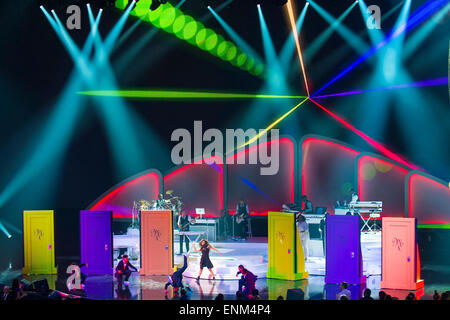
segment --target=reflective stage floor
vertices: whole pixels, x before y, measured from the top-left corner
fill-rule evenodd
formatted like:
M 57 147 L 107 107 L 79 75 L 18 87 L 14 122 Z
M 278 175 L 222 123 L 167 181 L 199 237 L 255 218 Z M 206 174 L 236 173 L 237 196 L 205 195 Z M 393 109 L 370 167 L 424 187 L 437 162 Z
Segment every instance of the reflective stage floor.
M 256 238 L 249 242 L 230 242 L 212 243 L 216 248 L 222 252 L 223 256 L 211 252 L 211 257 L 216 275 L 216 280 L 208 279 L 209 273 L 205 267 L 200 281 L 196 281 L 199 268 L 199 254 L 192 252 L 189 257 L 187 269 L 184 274 L 184 283 L 191 288 L 190 299 L 195 300 L 212 300 L 220 293 L 224 294 L 225 299 L 235 299 L 235 294 L 238 288 L 237 265 L 242 264 L 251 271 L 258 275 L 256 286 L 260 293 L 261 299 L 275 299 L 280 295 L 286 298 L 287 289 L 300 288 L 305 292 L 305 299 L 334 299 L 338 289 L 338 285 L 324 283 L 324 274 L 325 270 L 321 240 L 310 241 L 310 256 L 307 262 L 306 267 L 310 274 L 309 280 L 293 281 L 266 279 L 267 265 L 267 240 L 263 238 Z M 134 272 L 130 279 L 130 285 L 119 291 L 116 281 L 112 275 L 87 276 L 84 293 L 87 298 L 107 300 L 115 299 L 152 300 L 165 299 L 164 292 L 164 286 L 167 281 L 167 276 L 141 276 Z M 381 244 L 377 235 L 362 235 L 362 248 L 364 263 L 363 272 L 368 276 L 366 286 L 350 286 L 353 299 L 359 299 L 362 293 L 366 287 L 372 289 L 372 297 L 378 297 L 381 277 Z M 422 267 L 422 277 L 425 281 L 425 288 L 416 294 L 422 299 L 431 299 L 435 289 L 439 292 L 450 290 L 450 267 L 435 266 L 424 263 Z M 56 275 L 35 275 L 22 277 L 30 281 L 47 277 L 50 289 L 64 290 L 64 281 L 58 281 Z M 6 270 L 0 273 L 0 282 L 7 284 L 14 278 L 21 275 L 20 270 Z M 407 291 L 387 292 L 394 297 L 402 299 L 410 292 Z M 175 255 L 175 264 L 181 266 L 183 256 Z M 177 242 L 173 247 L 178 254 L 179 246 Z M 172 298 L 171 286 L 169 289 L 169 299 Z

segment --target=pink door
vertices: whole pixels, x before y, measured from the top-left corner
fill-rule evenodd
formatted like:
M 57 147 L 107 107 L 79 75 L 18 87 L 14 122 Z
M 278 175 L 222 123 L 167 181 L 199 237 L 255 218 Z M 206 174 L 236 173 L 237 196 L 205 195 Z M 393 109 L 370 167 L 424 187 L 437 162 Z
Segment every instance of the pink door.
M 173 272 L 173 238 L 172 215 L 172 211 L 141 211 L 141 266 L 140 273 L 144 275 L 166 275 Z
M 418 259 L 416 255 L 416 218 L 382 218 L 382 275 L 381 288 L 392 289 L 417 290 L 417 271 L 420 266 L 418 266 Z

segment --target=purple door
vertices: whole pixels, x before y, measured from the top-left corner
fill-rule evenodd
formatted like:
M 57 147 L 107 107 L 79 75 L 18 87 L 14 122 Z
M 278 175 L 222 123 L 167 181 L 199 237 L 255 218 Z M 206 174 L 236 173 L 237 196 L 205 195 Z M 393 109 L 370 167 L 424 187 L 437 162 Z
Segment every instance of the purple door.
M 111 228 L 112 224 L 112 211 L 80 211 L 81 264 L 87 264 L 81 268 L 82 272 L 88 275 L 97 274 L 112 274 L 112 232 Z
M 336 215 L 327 215 L 326 222 L 326 266 L 325 283 L 339 283 L 344 281 L 350 284 L 360 284 L 362 272 L 362 259 L 360 247 L 360 239 L 359 216 L 345 215 L 346 216 Z

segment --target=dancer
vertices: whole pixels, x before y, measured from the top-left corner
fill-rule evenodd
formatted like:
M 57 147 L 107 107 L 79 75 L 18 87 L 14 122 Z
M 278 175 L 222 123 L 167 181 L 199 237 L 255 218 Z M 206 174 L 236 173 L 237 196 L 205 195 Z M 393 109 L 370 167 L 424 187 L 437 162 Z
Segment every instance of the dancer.
M 184 286 L 182 282 L 183 278 L 183 273 L 186 269 L 188 265 L 187 261 L 188 259 L 189 254 L 184 254 L 184 262 L 183 267 L 172 274 L 172 276 L 168 276 L 168 281 L 165 285 L 165 291 L 164 291 L 166 298 L 168 293 L 168 292 L 167 288 L 171 285 L 172 286 L 174 291 L 174 295 L 178 293 L 179 288 L 184 288 Z
M 200 249 L 197 250 L 195 243 L 193 243 L 193 247 L 195 252 L 201 252 L 202 254 L 200 262 L 200 270 L 197 279 L 198 282 L 199 280 L 201 275 L 204 267 L 207 267 L 213 279 L 214 280 L 215 280 L 215 276 L 213 270 L 212 272 L 213 265 L 209 257 L 209 255 L 210 249 L 214 250 L 220 254 L 222 257 L 222 253 L 211 245 L 207 240 L 203 239 L 199 241 Z
M 118 284 L 120 287 L 122 284 L 123 276 L 125 276 L 125 280 L 124 283 L 127 287 L 129 284 L 128 280 L 131 275 L 132 271 L 129 269 L 134 269 L 135 272 L 138 272 L 137 268 L 132 265 L 128 260 L 128 254 L 127 256 L 126 254 L 122 256 L 122 260 L 117 264 L 115 276 L 117 278 Z
M 309 247 L 309 237 L 310 239 L 309 232 L 309 227 L 305 217 L 306 216 L 300 215 L 297 223 L 297 227 L 301 241 L 304 253 L 305 261 L 308 259 Z
M 239 265 L 238 268 L 239 271 L 236 274 L 237 277 L 240 274 L 242 274 L 241 278 L 239 281 L 239 291 L 240 291 L 247 297 L 249 297 L 256 288 L 255 281 L 256 283 L 257 277 L 253 273 L 246 269 L 243 265 Z

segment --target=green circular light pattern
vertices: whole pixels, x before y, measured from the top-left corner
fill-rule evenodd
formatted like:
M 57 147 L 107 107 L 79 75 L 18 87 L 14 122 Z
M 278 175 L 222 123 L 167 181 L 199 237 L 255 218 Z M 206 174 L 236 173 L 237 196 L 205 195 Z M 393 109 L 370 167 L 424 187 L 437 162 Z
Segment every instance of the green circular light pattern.
M 195 42 L 198 47 L 203 50 L 207 50 L 205 48 L 205 41 L 207 37 L 208 29 L 204 28 L 198 31 L 195 38 Z
M 223 42 L 225 42 L 225 39 L 220 34 L 216 34 L 217 36 L 217 42 L 214 48 L 212 50 L 208 51 L 215 56 L 219 57 L 218 49 L 220 44 Z
M 216 46 L 218 43 L 218 36 L 215 32 L 211 30 L 211 32 L 207 37 L 205 42 L 205 46 L 206 50 L 211 52 Z
M 187 15 L 184 15 L 184 24 L 182 28 L 179 31 L 175 32 L 175 35 L 179 38 L 183 40 L 185 40 L 184 35 L 185 29 L 188 24 L 189 23 L 194 21 L 195 20 L 191 17 Z
M 128 3 L 128 0 L 116 0 L 115 5 L 118 9 L 125 9 Z
M 150 22 L 154 25 L 159 28 L 159 19 L 161 15 L 164 10 L 162 5 L 155 10 L 150 10 L 147 16 L 149 21 Z
M 172 32 L 172 25 L 175 20 L 176 16 L 176 13 L 175 8 L 171 7 L 166 7 L 160 16 L 159 21 L 160 26 L 164 31 L 168 32 Z
M 246 63 L 244 67 L 244 69 L 248 71 L 252 69 L 254 65 L 255 61 L 254 58 L 253 58 L 249 56 Z
M 225 56 L 225 58 L 227 61 L 231 61 L 236 57 L 237 53 L 237 47 L 233 44 L 230 42 L 229 41 L 229 46 Z
M 238 67 L 242 68 L 247 60 L 247 56 L 248 57 L 245 53 L 240 53 L 242 54 L 239 54 L 236 60 L 236 63 Z
M 184 27 L 186 22 L 186 17 L 185 15 L 181 13 L 182 14 L 178 15 L 174 22 L 172 26 L 172 32 L 176 35 L 178 36 L 178 33 L 183 30 Z
M 258 63 L 253 70 L 255 76 L 256 75 L 258 76 L 261 75 L 264 69 L 264 66 L 260 63 Z
M 199 28 L 198 24 L 195 20 L 193 19 L 186 23 L 183 29 L 182 36 L 183 39 L 191 43 L 192 40 L 197 32 L 198 28 Z
M 141 1 L 137 2 L 134 8 L 130 13 L 132 15 L 140 17 L 147 14 L 149 10 L 152 0 L 139 0 Z
M 221 41 L 217 47 L 217 54 L 221 59 L 225 60 L 225 56 L 227 52 L 229 42 L 225 41 Z

